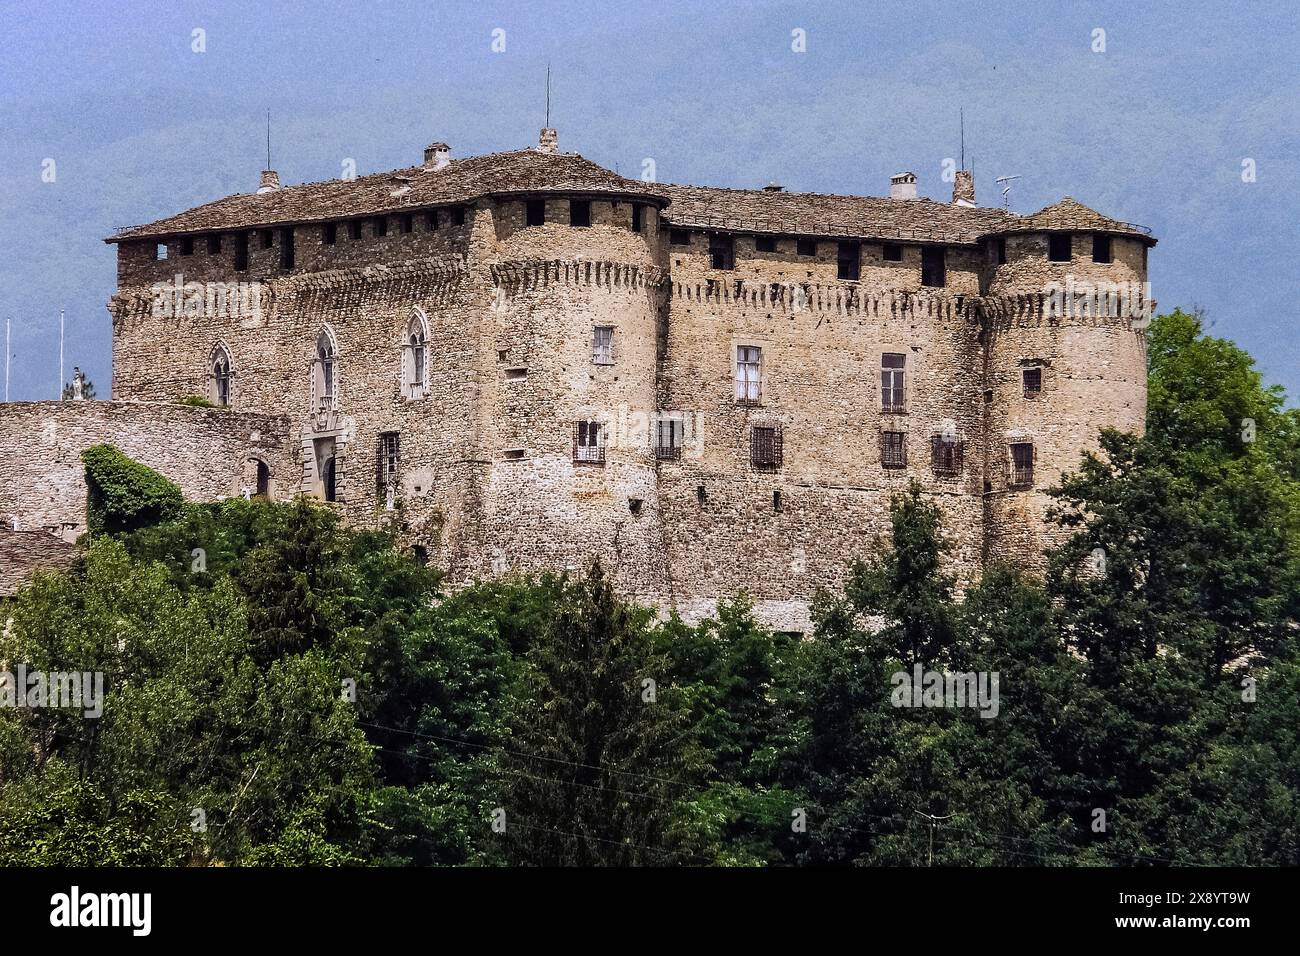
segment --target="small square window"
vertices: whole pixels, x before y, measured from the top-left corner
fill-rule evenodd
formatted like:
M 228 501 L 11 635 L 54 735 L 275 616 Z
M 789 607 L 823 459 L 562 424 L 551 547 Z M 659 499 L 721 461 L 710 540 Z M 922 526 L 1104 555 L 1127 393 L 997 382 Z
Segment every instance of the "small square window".
M 535 227 L 545 225 L 545 200 L 541 199 L 534 199 L 526 201 L 526 225 L 529 227 Z
M 1027 367 L 1022 370 L 1023 393 L 1025 397 L 1034 397 L 1041 393 L 1042 385 L 1042 371 L 1041 367 Z
M 906 433 L 897 431 L 886 431 L 881 433 L 881 463 L 883 469 L 902 469 L 906 467 Z
M 574 227 L 589 227 L 591 224 L 591 203 L 587 200 L 570 200 L 570 225 Z
M 680 245 L 685 246 L 690 244 L 690 235 L 688 230 L 676 229 L 670 230 L 670 243 L 673 245 Z
M 885 243 L 882 247 L 882 257 L 884 261 L 902 261 L 903 257 L 903 249 L 901 244 L 891 243 Z
M 1099 263 L 1110 263 L 1112 260 L 1112 244 L 1110 236 L 1102 234 L 1094 234 L 1093 239 L 1092 261 Z
M 1048 255 L 1049 261 L 1068 262 L 1072 260 L 1072 238 L 1070 233 L 1050 233 Z
M 160 261 L 168 259 L 168 245 L 164 242 L 160 242 L 155 244 L 155 259 Z
M 777 470 L 783 465 L 783 438 L 781 426 L 753 426 L 751 430 L 751 463 L 754 468 L 760 470 Z
M 776 242 L 774 237 L 768 236 L 758 236 L 756 239 L 756 251 L 763 252 L 776 252 Z
M 811 257 L 817 255 L 817 242 L 813 239 L 797 239 L 796 246 L 796 251 L 799 256 Z

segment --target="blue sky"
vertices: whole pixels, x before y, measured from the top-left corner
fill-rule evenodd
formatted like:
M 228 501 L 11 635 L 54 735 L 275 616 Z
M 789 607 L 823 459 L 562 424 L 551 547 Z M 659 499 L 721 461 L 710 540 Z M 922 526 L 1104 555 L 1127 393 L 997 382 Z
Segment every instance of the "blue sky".
M 981 204 L 998 203 L 996 175 L 1020 174 L 1011 207 L 1025 213 L 1068 195 L 1117 218 L 1150 225 L 1161 241 L 1150 257 L 1153 294 L 1162 307 L 1203 308 L 1215 334 L 1236 340 L 1300 404 L 1300 337 L 1297 333 L 1297 225 L 1300 221 L 1300 11 L 1290 3 L 1102 3 L 898 2 L 605 3 L 192 2 L 44 3 L 0 3 L 0 164 L 0 317 L 13 315 L 12 399 L 54 398 L 58 385 L 58 309 L 67 313 L 67 375 L 79 363 L 106 393 L 110 372 L 110 322 L 104 305 L 114 289 L 114 252 L 100 240 L 121 226 L 146 222 L 223 195 L 255 189 L 264 160 L 265 110 L 273 111 L 273 164 L 286 184 L 338 177 L 346 158 L 363 174 L 418 163 L 423 145 L 442 138 L 456 157 L 534 144 L 543 121 L 545 64 L 553 65 L 552 118 L 562 146 L 634 177 L 651 157 L 661 181 L 756 187 L 774 179 L 793 189 L 882 195 L 892 172 L 914 169 L 923 195 L 947 199 L 941 163 L 958 152 L 958 107 L 966 112 L 966 153 Z M 806 31 L 807 52 L 790 49 L 794 29 Z M 1254 159 L 1256 182 L 1242 182 L 1242 160 Z M 191 51 L 194 29 L 205 32 L 206 53 Z M 495 29 L 505 30 L 505 52 L 491 50 Z M 1105 30 L 1105 53 L 1092 51 L 1095 29 Z M 55 182 L 41 181 L 46 159 L 55 160 Z

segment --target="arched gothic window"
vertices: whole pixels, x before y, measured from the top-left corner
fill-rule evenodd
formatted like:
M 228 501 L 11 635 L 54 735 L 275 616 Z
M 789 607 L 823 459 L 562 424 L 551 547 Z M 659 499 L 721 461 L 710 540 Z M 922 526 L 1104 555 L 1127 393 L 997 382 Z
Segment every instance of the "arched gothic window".
M 227 406 L 231 405 L 232 367 L 230 353 L 224 344 L 218 344 L 213 350 L 210 356 L 208 373 L 209 393 L 209 400 L 220 406 Z
M 428 346 L 428 332 L 427 319 L 421 310 L 415 309 L 410 317 L 404 339 L 404 389 L 408 399 L 423 397 L 427 387 Z
M 327 327 L 322 330 L 317 339 L 314 366 L 314 389 L 315 403 L 318 410 L 327 411 L 337 407 L 338 395 L 338 354 L 337 343 L 331 330 Z

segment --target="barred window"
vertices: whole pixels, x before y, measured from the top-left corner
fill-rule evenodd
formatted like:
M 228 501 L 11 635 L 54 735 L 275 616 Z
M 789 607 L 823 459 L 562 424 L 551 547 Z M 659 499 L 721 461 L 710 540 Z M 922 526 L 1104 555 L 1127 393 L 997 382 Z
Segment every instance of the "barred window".
M 780 426 L 754 426 L 751 430 L 751 463 L 754 468 L 762 470 L 775 470 L 783 465 L 783 434 Z
M 882 412 L 901 413 L 905 411 L 906 404 L 905 387 L 905 371 L 906 355 L 899 353 L 882 353 L 881 390 Z
M 1042 371 L 1041 367 L 1027 367 L 1022 370 L 1023 391 L 1024 397 L 1032 397 L 1037 395 L 1041 392 L 1042 386 Z
M 761 348 L 756 346 L 738 346 L 736 352 L 735 398 L 739 402 L 750 404 L 758 404 L 761 400 Z
M 377 493 L 379 500 L 384 501 L 386 510 L 394 510 L 397 494 L 400 463 L 400 434 L 396 432 L 384 432 L 379 435 L 376 475 L 377 483 Z
M 886 431 L 881 433 L 881 464 L 884 469 L 901 469 L 906 467 L 906 433 L 897 431 Z
M 679 417 L 661 417 L 656 424 L 656 457 L 663 460 L 673 460 L 680 459 L 684 442 L 684 420 Z
M 1034 455 L 1034 447 L 1031 442 L 1011 443 L 1012 467 L 1011 485 L 1015 487 L 1029 487 L 1033 485 Z
M 941 477 L 958 477 L 962 471 L 964 447 L 962 442 L 955 438 L 946 438 L 942 435 L 935 435 L 931 437 L 932 453 L 932 466 L 934 474 Z
M 609 365 L 613 364 L 612 343 L 614 328 L 610 326 L 598 326 L 594 328 L 593 345 L 593 360 L 594 364 Z
M 596 421 L 579 421 L 575 423 L 574 434 L 573 457 L 574 462 L 603 464 L 605 460 L 605 446 L 602 425 Z

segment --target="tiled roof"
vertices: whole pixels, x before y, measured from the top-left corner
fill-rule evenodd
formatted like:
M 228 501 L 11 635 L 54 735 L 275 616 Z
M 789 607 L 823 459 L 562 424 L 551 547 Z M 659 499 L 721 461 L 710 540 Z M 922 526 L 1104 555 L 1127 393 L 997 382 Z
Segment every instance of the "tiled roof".
M 1154 245 L 1155 241 L 1147 227 L 1112 219 L 1069 197 L 1065 198 L 1029 216 L 1017 217 L 1014 225 L 1003 228 L 1001 232 L 1046 231 L 1096 231 L 1125 234 L 1145 239 Z
M 263 193 L 236 194 L 149 224 L 124 229 L 105 241 L 116 242 L 127 239 L 349 218 L 468 201 L 485 196 L 554 191 L 639 196 L 662 205 L 664 195 L 652 185 L 623 177 L 579 155 L 527 149 L 449 161 L 442 170 L 418 166 L 344 180 L 290 186 Z

